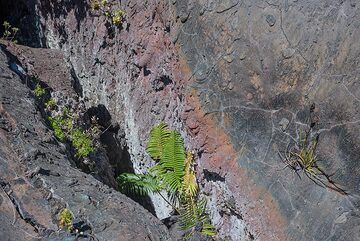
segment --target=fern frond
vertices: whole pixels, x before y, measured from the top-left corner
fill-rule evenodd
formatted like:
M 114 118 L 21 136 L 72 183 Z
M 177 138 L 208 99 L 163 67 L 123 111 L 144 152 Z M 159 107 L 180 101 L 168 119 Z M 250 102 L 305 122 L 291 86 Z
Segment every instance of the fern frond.
M 198 200 L 198 192 L 199 190 L 194 169 L 194 159 L 191 152 L 186 153 L 183 140 L 180 134 L 176 131 L 170 131 L 165 123 L 161 123 L 153 128 L 150 133 L 150 139 L 146 150 L 151 157 L 158 162 L 153 167 L 149 168 L 149 174 L 144 175 L 128 174 L 123 174 L 118 177 L 120 191 L 124 192 L 128 192 L 140 195 L 145 195 L 151 192 L 158 192 L 166 189 L 168 198 L 164 197 L 159 193 L 163 199 L 171 205 L 180 215 L 180 225 L 183 230 L 189 231 L 188 238 L 195 232 L 199 232 L 204 235 L 211 236 L 217 235 L 215 229 L 206 213 L 206 199 Z
M 119 191 L 123 193 L 139 195 L 142 196 L 147 195 L 150 193 L 158 192 L 162 189 L 157 179 L 149 174 L 139 174 L 127 173 L 123 173 L 117 177 L 117 180 L 119 184 Z
M 216 235 L 217 233 L 215 228 L 209 221 L 205 223 L 204 223 L 202 227 L 201 233 L 206 236 L 210 236 L 212 237 Z
M 162 155 L 158 164 L 159 176 L 161 180 L 168 188 L 170 193 L 177 193 L 181 191 L 183 178 L 184 174 L 184 170 L 185 150 L 183 140 L 180 134 L 175 131 L 171 131 L 169 137 L 164 146 L 163 150 Z
M 214 226 L 210 223 L 208 216 L 205 211 L 206 209 L 206 199 L 201 199 L 203 200 L 196 201 L 193 199 L 185 199 L 187 200 L 183 200 L 182 206 L 180 214 L 180 223 L 182 230 L 198 229 L 203 235 L 212 236 L 216 235 L 216 231 Z
M 193 164 L 194 160 L 193 155 L 191 152 L 187 152 L 187 156 L 185 160 L 185 166 L 183 182 L 182 189 L 183 195 L 190 198 L 194 198 L 197 196 L 198 188 L 195 171 L 193 169 Z
M 195 202 L 193 201 L 195 200 L 184 201 L 183 199 L 180 211 L 180 225 L 182 230 L 188 230 L 196 226 L 199 221 L 197 215 L 197 207 Z
M 155 160 L 159 160 L 162 155 L 164 146 L 168 139 L 170 135 L 170 131 L 165 123 L 160 123 L 160 124 L 156 126 L 151 130 L 148 144 L 146 150 L 151 157 Z

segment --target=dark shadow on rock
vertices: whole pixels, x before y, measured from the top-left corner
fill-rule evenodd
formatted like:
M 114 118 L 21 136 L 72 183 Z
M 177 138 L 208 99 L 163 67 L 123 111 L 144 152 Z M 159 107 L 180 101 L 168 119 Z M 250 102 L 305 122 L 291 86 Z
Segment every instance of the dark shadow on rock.
M 156 79 L 152 82 L 152 86 L 155 91 L 160 91 L 162 90 L 167 86 L 173 83 L 172 79 L 168 76 L 166 75 L 162 75 L 162 76 Z
M 3 36 L 4 28 L 2 24 L 5 20 L 10 23 L 12 27 L 16 27 L 20 29 L 15 38 L 21 44 L 33 47 L 41 47 L 45 46 L 45 38 L 39 34 L 39 30 L 36 24 L 35 5 L 36 0 L 16 0 L 10 1 L 4 0 L 0 0 L 0 36 Z
M 90 10 L 90 6 L 88 5 L 86 1 L 63 1 L 59 2 L 47 1 L 41 1 L 40 8 L 40 10 L 43 14 L 43 16 L 50 16 L 51 19 L 57 18 L 61 18 L 61 16 L 65 16 L 74 9 L 75 10 L 75 14 L 77 29 L 77 31 L 80 31 L 80 26 L 81 22 L 87 15 L 86 13 Z
M 225 177 L 220 176 L 218 173 L 212 172 L 206 169 L 205 168 L 203 172 L 204 174 L 204 178 L 208 181 L 212 181 L 217 182 L 215 181 L 225 182 Z
M 70 73 L 72 77 L 72 84 L 73 88 L 77 94 L 78 95 L 82 97 L 83 95 L 83 90 L 79 80 L 73 68 L 73 66 L 72 68 L 71 66 Z
M 104 149 L 109 163 L 113 171 L 114 176 L 115 180 L 117 176 L 123 173 L 134 173 L 133 165 L 131 159 L 131 157 L 128 151 L 128 147 L 126 141 L 125 131 L 121 129 L 118 124 L 112 123 L 111 116 L 109 112 L 104 105 L 101 104 L 95 107 L 92 107 L 87 110 L 87 114 L 90 119 L 94 117 L 97 119 L 97 124 L 101 126 L 101 132 L 100 139 L 101 145 Z M 155 215 L 155 210 L 152 203 L 150 198 L 147 196 L 142 197 L 130 194 L 126 194 L 135 201 L 139 203 L 144 207 L 150 212 Z M 116 189 L 118 186 L 112 186 Z

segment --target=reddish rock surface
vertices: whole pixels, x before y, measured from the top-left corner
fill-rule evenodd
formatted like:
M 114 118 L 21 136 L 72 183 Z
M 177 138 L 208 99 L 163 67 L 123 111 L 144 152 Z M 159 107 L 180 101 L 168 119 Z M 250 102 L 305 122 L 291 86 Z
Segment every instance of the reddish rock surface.
M 33 2 L 47 48 L 62 50 L 82 88 L 88 107 L 103 104 L 124 134 L 136 172 L 143 172 L 153 163 L 145 153 L 145 144 L 152 126 L 163 120 L 183 133 L 188 148 L 196 152 L 201 190 L 208 198 L 208 205 L 212 219 L 219 232 L 219 237 L 228 240 L 358 240 L 360 231 L 359 206 L 359 125 L 359 55 L 359 4 L 355 1 L 248 1 L 232 0 L 206 1 L 200 0 L 146 1 L 128 0 L 119 3 L 113 7 L 123 9 L 128 13 L 122 28 L 112 28 L 106 18 L 91 10 L 87 1 L 64 1 L 49 0 Z M 297 174 L 285 165 L 283 156 L 300 141 L 301 133 L 312 124 L 312 135 L 320 134 L 316 153 L 321 167 L 333 181 L 347 191 L 347 196 L 316 184 L 301 172 Z M 164 204 L 153 198 L 159 218 L 167 215 Z M 315 109 L 309 112 L 314 103 Z
M 52 131 L 48 128 L 35 103 L 34 95 L 27 86 L 31 80 L 14 56 L 10 55 L 6 56 L 2 45 L 0 52 L 0 177 L 0 240 L 5 241 L 40 240 L 122 240 L 171 240 L 166 227 L 140 205 L 97 180 L 92 176 L 76 168 L 70 154 L 65 147 L 54 138 Z M 73 211 L 74 219 L 73 226 L 84 234 L 71 234 L 60 230 L 58 217 L 61 210 L 66 207 Z M 46 54 L 56 55 L 59 51 L 24 48 L 35 52 L 42 51 Z M 28 53 L 27 57 L 33 57 L 35 68 L 42 60 L 36 54 L 32 55 Z M 52 72 L 59 69 L 65 70 L 63 63 L 61 68 L 57 65 L 52 65 L 47 64 L 47 68 Z M 56 63 L 63 58 L 53 59 L 52 63 Z M 69 76 L 66 76 L 65 82 L 70 80 Z M 21 49 L 22 47 L 12 46 Z

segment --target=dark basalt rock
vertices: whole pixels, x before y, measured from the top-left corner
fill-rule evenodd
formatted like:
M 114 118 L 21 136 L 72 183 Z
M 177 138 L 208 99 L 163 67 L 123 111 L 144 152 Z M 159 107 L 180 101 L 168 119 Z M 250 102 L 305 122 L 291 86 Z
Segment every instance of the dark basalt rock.
M 175 2 L 178 13 L 189 3 L 195 5 L 186 23 L 179 24 L 181 30 L 178 41 L 193 73 L 207 73 L 200 82 L 194 79 L 194 90 L 198 93 L 202 109 L 215 120 L 215 126 L 221 126 L 228 137 L 232 147 L 233 154 L 219 148 L 215 151 L 220 158 L 214 158 L 214 154 L 203 156 L 202 161 L 208 170 L 226 174 L 227 184 L 236 197 L 237 204 L 241 206 L 247 226 L 257 240 L 358 240 L 360 236 L 359 199 L 360 169 L 360 96 L 359 79 L 360 47 L 359 40 L 360 9 L 352 5 L 350 1 L 243 1 L 225 12 L 202 11 L 203 5 L 216 9 L 231 1 L 215 1 L 207 2 L 191 0 Z M 347 191 L 347 195 L 317 185 L 300 172 L 301 179 L 293 170 L 284 167 L 284 158 L 280 157 L 300 139 L 300 133 L 311 126 L 313 134 L 319 133 L 319 142 L 316 151 L 319 166 L 330 176 L 333 181 Z M 240 171 L 227 167 L 232 164 L 234 158 Z M 239 54 L 245 51 L 247 57 L 243 60 Z M 315 107 L 310 111 L 313 102 Z M 234 240 L 239 240 L 232 234 Z M 232 157 L 227 160 L 226 155 Z
M 152 162 L 145 153 L 146 140 L 152 126 L 164 120 L 172 127 L 182 131 L 187 147 L 197 153 L 197 172 L 201 182 L 201 191 L 208 199 L 208 207 L 213 223 L 218 227 L 218 236 L 226 240 L 295 240 L 329 240 L 350 241 L 359 239 L 360 216 L 359 165 L 360 97 L 359 79 L 360 47 L 359 43 L 360 9 L 356 1 L 272 1 L 234 0 L 202 1 L 198 0 L 164 1 L 122 1 L 116 6 L 128 12 L 127 27 L 110 32 L 105 17 L 94 15 L 85 1 L 37 1 L 39 26 L 49 48 L 62 50 L 73 69 L 72 73 L 82 88 L 82 94 L 90 106 L 104 105 L 124 133 L 131 159 L 137 172 L 145 172 Z M 346 191 L 346 195 L 316 184 L 302 173 L 285 167 L 283 155 L 300 140 L 300 134 L 311 126 L 314 138 L 319 133 L 319 141 L 316 151 L 319 165 L 334 182 Z M 168 217 L 165 205 L 154 197 L 158 217 Z M 0 123 L 6 131 L 15 129 L 5 118 Z M 4 99 L 4 104 L 12 100 Z
M 83 172 L 71 165 L 66 152 L 55 139 L 52 132 L 45 124 L 40 112 L 37 108 L 32 94 L 26 85 L 26 81 L 22 81 L 19 76 L 9 69 L 12 60 L 0 50 L 0 207 L 0 239 L 12 241 L 31 240 L 125 240 L 171 240 L 166 227 L 157 219 L 137 203 L 100 182 L 90 175 Z M 74 227 L 79 230 L 77 235 L 58 230 L 58 214 L 65 207 L 69 208 L 75 216 Z

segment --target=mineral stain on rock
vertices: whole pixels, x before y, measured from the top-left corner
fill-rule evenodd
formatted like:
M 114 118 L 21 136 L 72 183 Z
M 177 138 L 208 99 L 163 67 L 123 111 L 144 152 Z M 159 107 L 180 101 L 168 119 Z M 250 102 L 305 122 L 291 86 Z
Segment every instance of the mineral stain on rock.
M 359 240 L 360 130 L 360 93 L 359 80 L 360 47 L 359 40 L 360 8 L 356 1 L 321 0 L 317 1 L 190 0 L 176 1 L 113 1 L 113 6 L 126 12 L 125 26 L 113 28 L 107 17 L 91 10 L 91 1 L 16 0 L 0 2 L 0 19 L 20 28 L 19 46 L 7 41 L 1 41 L 0 62 L 0 240 L 179 240 L 181 236 L 177 216 L 172 216 L 171 208 L 156 195 L 134 201 L 116 191 L 116 175 L 123 172 L 146 173 L 153 163 L 145 151 L 150 129 L 162 120 L 182 134 L 187 149 L 196 154 L 195 170 L 199 181 L 200 195 L 206 199 L 209 216 L 218 231 L 215 240 L 241 241 L 245 240 L 282 241 L 330 240 L 345 241 Z M 39 81 L 50 90 L 77 103 L 83 103 L 87 115 L 96 117 L 102 129 L 100 150 L 91 169 L 82 167 L 72 156 L 68 143 L 59 143 L 50 129 L 38 100 L 31 91 L 34 81 Z M 303 172 L 290 169 L 283 158 L 303 142 L 303 133 L 310 128 L 312 137 L 319 136 L 315 153 L 318 166 L 338 185 L 345 190 L 343 194 L 315 183 Z M 70 208 L 75 217 L 76 235 L 60 230 L 57 215 L 63 208 Z M 191 240 L 212 240 L 195 235 Z

